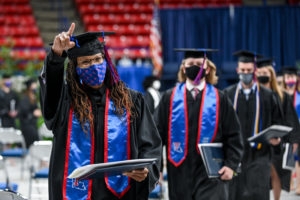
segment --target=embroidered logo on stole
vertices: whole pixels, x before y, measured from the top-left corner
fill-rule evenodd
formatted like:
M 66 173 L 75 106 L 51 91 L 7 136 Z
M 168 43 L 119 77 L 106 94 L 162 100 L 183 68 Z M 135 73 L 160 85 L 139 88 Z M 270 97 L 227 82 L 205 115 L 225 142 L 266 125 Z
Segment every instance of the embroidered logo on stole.
M 185 83 L 177 85 L 173 90 L 171 97 L 170 104 L 169 118 L 168 141 L 168 159 L 174 166 L 178 167 L 185 159 L 187 154 L 188 144 L 188 118 L 186 96 L 186 87 Z M 202 100 L 199 113 L 198 132 L 196 148 L 199 154 L 200 153 L 197 147 L 197 144 L 213 142 L 217 132 L 219 113 L 219 98 L 217 89 L 211 85 L 206 83 L 202 95 Z
M 69 121 L 65 162 L 65 166 L 63 186 L 63 200 L 69 200 L 73 199 L 80 200 L 91 200 L 92 180 L 84 180 L 76 181 L 73 179 L 67 179 L 68 175 L 75 169 L 82 166 L 94 163 L 94 132 L 93 127 L 89 127 L 88 122 L 86 125 L 90 131 L 88 135 L 84 133 L 79 122 L 76 118 L 72 106 L 69 113 Z M 104 162 L 110 162 L 130 159 L 130 113 L 126 111 L 122 119 L 113 112 L 113 103 L 109 99 L 109 92 L 107 89 L 106 98 L 105 116 L 104 123 L 105 123 L 104 130 Z M 108 189 L 116 196 L 120 198 L 130 189 L 130 179 L 126 176 L 120 175 L 116 176 L 105 177 L 105 181 Z

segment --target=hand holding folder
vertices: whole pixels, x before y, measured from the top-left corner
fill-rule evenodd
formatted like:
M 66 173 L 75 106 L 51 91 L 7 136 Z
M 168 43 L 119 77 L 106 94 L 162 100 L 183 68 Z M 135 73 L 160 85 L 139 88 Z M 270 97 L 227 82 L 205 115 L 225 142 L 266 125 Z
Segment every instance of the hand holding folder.
M 155 164 L 157 159 L 132 159 L 134 160 L 116 161 L 118 162 L 101 163 L 88 165 L 80 167 L 74 170 L 68 177 L 69 178 L 74 178 L 79 180 L 86 179 L 101 178 L 105 176 L 109 176 L 122 175 L 123 173 L 127 174 L 125 173 L 131 172 L 127 175 L 143 178 L 141 174 L 143 174 L 146 172 L 143 172 L 147 166 L 151 166 L 151 165 Z M 133 170 L 136 170 L 136 172 L 132 173 Z
M 281 138 L 286 135 L 293 130 L 292 129 L 292 128 L 287 126 L 277 125 L 273 125 L 265 129 L 259 133 L 254 136 L 253 136 L 249 138 L 248 139 L 249 142 L 262 143 L 269 144 L 270 139 L 275 138 Z

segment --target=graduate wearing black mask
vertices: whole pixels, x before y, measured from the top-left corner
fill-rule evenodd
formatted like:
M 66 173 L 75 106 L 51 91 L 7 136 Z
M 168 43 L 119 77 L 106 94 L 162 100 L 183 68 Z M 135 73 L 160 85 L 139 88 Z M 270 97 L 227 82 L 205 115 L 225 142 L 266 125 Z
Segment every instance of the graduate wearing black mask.
M 216 71 L 216 67 L 206 56 L 206 52 L 211 52 L 214 50 L 206 49 L 175 49 L 178 51 L 184 51 L 185 55 L 178 74 L 179 83 L 173 88 L 165 92 L 159 105 L 155 112 L 155 120 L 163 142 L 167 150 L 167 166 L 169 193 L 170 200 L 228 200 L 228 188 L 227 181 L 232 179 L 234 173 L 237 169 L 242 156 L 243 148 L 239 122 L 229 99 L 220 91 L 213 86 L 217 82 Z M 200 143 L 210 143 L 213 142 L 224 143 L 225 165 L 219 172 L 220 178 L 209 179 L 208 177 L 197 146 Z
M 300 141 L 300 127 L 298 117 L 294 107 L 293 102 L 289 95 L 278 86 L 276 79 L 276 75 L 275 71 L 273 67 L 273 60 L 269 58 L 264 58 L 257 61 L 257 68 L 256 75 L 258 80 L 260 84 L 274 91 L 280 100 L 281 104 L 281 113 L 284 120 L 284 124 L 293 128 L 292 132 L 283 138 L 281 144 L 278 148 L 274 148 L 274 153 L 272 157 L 271 176 L 272 182 L 271 182 L 275 200 L 279 200 L 280 198 L 281 188 L 289 192 L 290 190 L 290 185 L 291 171 L 282 168 L 282 163 L 284 150 L 284 146 L 288 143 L 293 144 L 293 149 L 295 153 L 297 148 Z
M 82 200 L 88 199 L 107 200 L 146 200 L 158 181 L 160 172 L 161 149 L 161 141 L 151 114 L 148 109 L 141 94 L 133 91 L 126 87 L 120 79 L 116 70 L 112 64 L 105 45 L 99 38 L 104 39 L 104 35 L 114 34 L 110 32 L 88 32 L 76 36 L 72 36 L 75 26 L 73 22 L 68 31 L 61 33 L 55 37 L 53 45 L 46 59 L 40 76 L 41 92 L 41 106 L 46 126 L 54 132 L 53 145 L 50 162 L 49 177 L 49 200 L 73 199 Z M 67 178 L 73 170 L 84 165 L 134 159 L 140 158 L 157 158 L 157 163 L 144 168 L 135 170 L 116 176 L 108 176 L 87 180 L 77 180 Z M 64 61 L 68 56 L 69 60 L 66 75 L 66 80 L 64 80 Z
M 234 108 L 240 120 L 242 128 L 242 133 L 244 141 L 245 149 L 241 165 L 241 174 L 234 178 L 230 185 L 230 199 L 235 200 L 252 200 L 256 199 L 263 200 L 269 200 L 269 194 L 270 169 L 271 159 L 271 145 L 276 146 L 280 143 L 280 139 L 271 138 L 270 145 L 266 144 L 250 144 L 247 139 L 264 129 L 274 124 L 282 124 L 279 101 L 273 92 L 257 83 L 254 76 L 256 55 L 252 52 L 241 50 L 233 54 L 239 57 L 237 71 L 240 79 L 239 83 L 229 87 L 224 90 L 231 100 L 232 100 Z

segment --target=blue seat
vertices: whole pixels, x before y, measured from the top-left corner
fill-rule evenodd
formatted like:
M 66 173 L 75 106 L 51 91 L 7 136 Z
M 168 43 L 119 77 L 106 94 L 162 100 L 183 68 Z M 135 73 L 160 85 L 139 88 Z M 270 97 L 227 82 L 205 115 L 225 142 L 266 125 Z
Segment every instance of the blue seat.
M 157 185 L 151 193 L 150 192 L 149 198 L 158 199 L 160 199 L 161 198 L 162 190 L 160 185 L 158 183 Z
M 15 148 L 13 149 L 9 149 L 5 150 L 0 154 L 4 157 L 23 157 L 27 154 L 27 150 L 22 148 Z
M 49 168 L 44 168 L 38 171 L 34 174 L 34 178 L 48 178 L 49 174 Z
M 10 185 L 10 189 L 15 192 L 17 192 L 18 188 L 18 185 L 14 183 L 10 183 L 12 184 L 8 184 Z M 7 184 L 2 182 L 0 182 L 0 189 L 3 190 L 7 188 Z
M 28 194 L 30 200 L 31 199 L 33 186 L 37 189 L 38 193 L 39 194 L 33 194 L 36 196 L 45 197 L 48 195 L 41 193 L 40 194 L 40 190 L 37 188 L 40 188 L 44 187 L 43 184 L 38 183 L 33 185 L 33 181 L 39 180 L 42 179 L 47 179 L 49 174 L 49 163 L 52 146 L 52 141 L 35 141 L 30 147 L 29 151 L 29 155 L 31 160 L 30 171 L 29 188 L 29 190 Z

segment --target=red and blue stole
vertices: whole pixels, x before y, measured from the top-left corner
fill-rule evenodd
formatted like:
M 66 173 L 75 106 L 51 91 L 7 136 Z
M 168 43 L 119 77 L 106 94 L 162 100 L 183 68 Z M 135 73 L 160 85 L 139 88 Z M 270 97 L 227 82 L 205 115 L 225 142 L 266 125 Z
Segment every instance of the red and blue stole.
M 87 121 L 86 126 L 89 130 L 87 134 L 83 131 L 79 121 L 76 117 L 72 106 L 69 112 L 69 120 L 66 151 L 65 154 L 65 166 L 63 184 L 63 200 L 69 200 L 73 199 L 80 200 L 91 200 L 92 184 L 92 180 L 83 180 L 67 179 L 68 175 L 76 168 L 94 163 L 94 132 L 93 127 L 90 127 Z M 106 100 L 104 125 L 104 162 L 110 162 L 130 159 L 130 112 L 125 112 L 124 116 L 121 118 L 114 113 L 113 103 L 109 98 L 109 90 L 107 90 L 106 96 Z M 119 176 L 113 176 L 105 177 L 105 182 L 109 190 L 116 196 L 120 198 L 130 189 L 130 179 L 126 176 L 121 175 Z
M 252 136 L 253 136 L 259 133 L 261 129 L 261 114 L 260 97 L 260 92 L 259 94 L 260 89 L 259 85 L 255 83 L 254 82 L 255 86 L 254 84 L 256 95 L 256 102 L 255 115 L 253 131 Z M 235 111 L 237 112 L 238 98 L 240 91 L 242 88 L 242 86 L 240 82 L 237 86 L 235 93 L 233 105 Z M 251 143 L 252 148 L 261 149 L 261 143 Z
M 298 116 L 299 122 L 300 120 L 300 93 L 296 90 L 294 94 L 294 106 Z
M 187 106 L 186 91 L 187 91 L 185 83 L 179 84 L 173 89 L 170 102 L 169 120 L 168 137 L 168 159 L 174 166 L 178 167 L 185 159 L 187 154 L 188 146 L 188 119 Z M 213 142 L 217 132 L 219 116 L 219 98 L 218 91 L 215 87 L 211 85 L 206 83 L 202 95 L 202 99 L 199 114 L 198 132 L 197 143 L 195 147 L 200 155 L 197 145 L 201 143 L 209 143 Z

